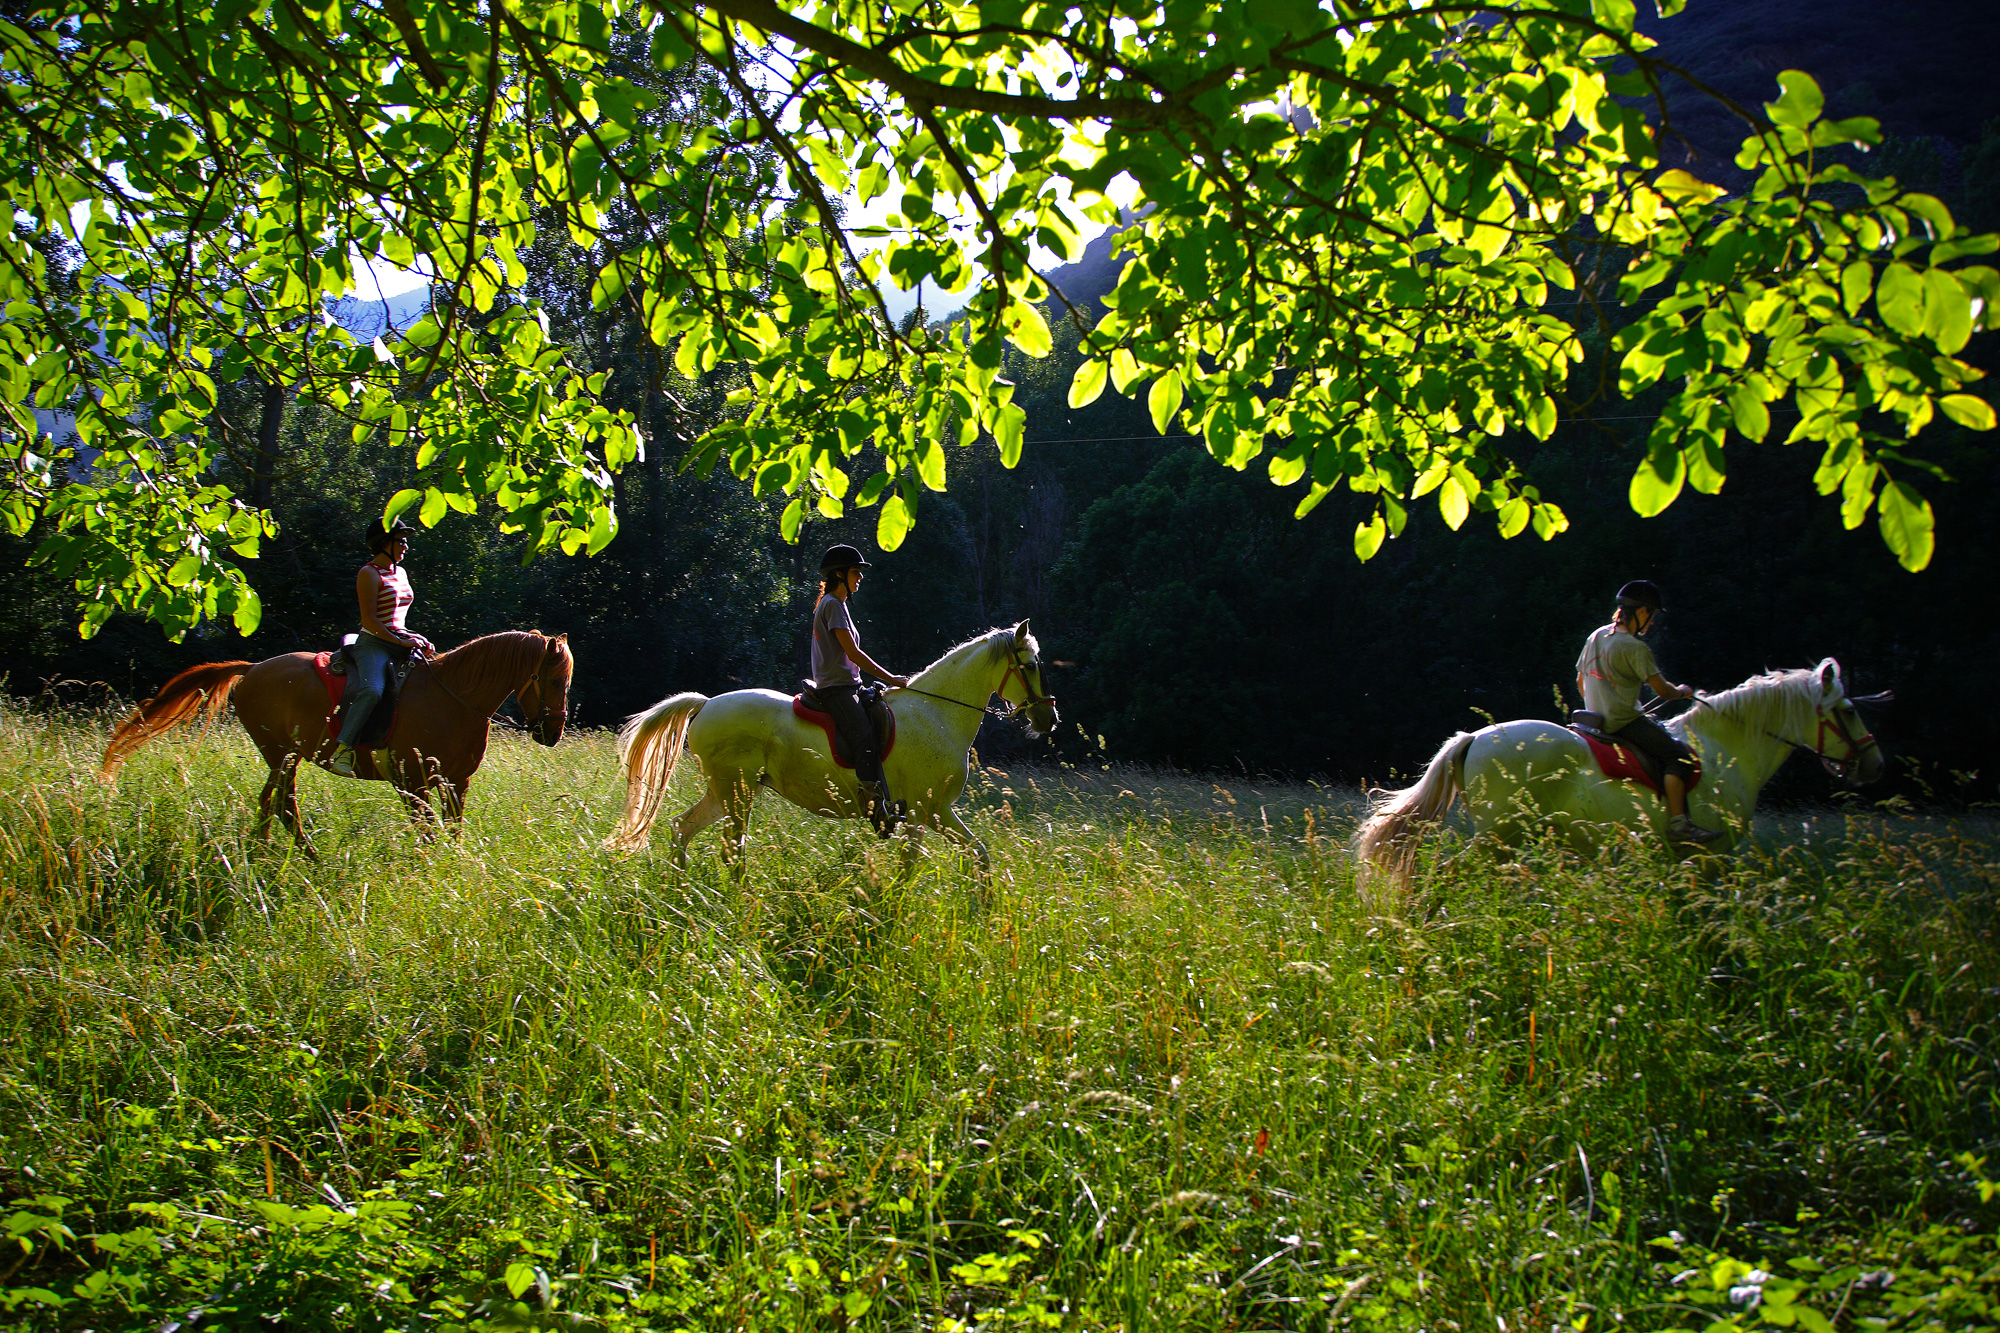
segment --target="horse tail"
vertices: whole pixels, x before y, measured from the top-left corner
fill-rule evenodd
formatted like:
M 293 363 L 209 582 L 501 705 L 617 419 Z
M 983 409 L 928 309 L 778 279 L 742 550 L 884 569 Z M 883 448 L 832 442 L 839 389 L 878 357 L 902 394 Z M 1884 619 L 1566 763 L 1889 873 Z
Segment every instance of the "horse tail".
M 194 665 L 173 677 L 151 698 L 142 703 L 112 734 L 99 773 L 100 782 L 112 782 L 125 761 L 144 744 L 202 712 L 206 727 L 227 703 L 237 683 L 254 664 L 245 660 Z
M 1422 826 L 1438 821 L 1463 790 L 1465 757 L 1474 733 L 1459 732 L 1443 744 L 1418 782 L 1400 790 L 1377 790 L 1370 793 L 1371 813 L 1355 834 L 1353 844 L 1359 880 L 1364 887 L 1371 878 L 1384 877 L 1398 889 L 1408 888 Z
M 690 724 L 709 698 L 698 693 L 689 692 L 672 696 L 628 718 L 618 734 L 619 758 L 627 777 L 627 795 L 619 824 L 603 843 L 611 850 L 633 850 L 644 846 L 659 812 L 673 769 L 684 747 Z

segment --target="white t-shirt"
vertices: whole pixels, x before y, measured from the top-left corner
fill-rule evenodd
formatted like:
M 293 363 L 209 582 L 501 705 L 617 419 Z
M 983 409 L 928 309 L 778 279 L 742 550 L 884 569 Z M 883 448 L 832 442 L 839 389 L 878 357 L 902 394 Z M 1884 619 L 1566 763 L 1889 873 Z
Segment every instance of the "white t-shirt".
M 849 658 L 833 631 L 846 628 L 859 648 L 859 636 L 844 600 L 830 594 L 823 594 L 816 606 L 814 614 L 811 655 L 813 681 L 816 686 L 837 686 L 861 683 L 861 671 Z
M 1659 670 L 1650 647 L 1635 635 L 1612 624 L 1598 628 L 1588 639 L 1577 662 L 1587 709 L 1603 716 L 1606 731 L 1617 731 L 1639 716 L 1639 690 Z

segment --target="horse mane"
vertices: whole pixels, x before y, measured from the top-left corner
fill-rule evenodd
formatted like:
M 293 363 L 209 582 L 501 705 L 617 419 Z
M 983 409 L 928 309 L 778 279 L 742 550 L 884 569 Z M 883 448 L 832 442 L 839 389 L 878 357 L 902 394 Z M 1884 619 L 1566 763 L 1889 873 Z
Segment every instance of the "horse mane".
M 1013 647 L 1015 632 L 1013 628 L 996 628 L 976 635 L 950 648 L 935 661 L 913 675 L 911 679 L 914 685 L 970 649 L 983 649 L 985 654 L 980 665 L 998 665 Z M 1031 657 L 1038 655 L 1039 647 L 1031 631 L 1028 637 L 1028 649 Z
M 1765 672 L 1724 691 L 1703 696 L 1706 707 L 1698 706 L 1684 716 L 1691 722 L 1701 720 L 1701 714 L 1710 713 L 1721 719 L 1741 725 L 1761 727 L 1770 731 L 1797 734 L 1809 729 L 1817 707 L 1817 667 Z
M 432 664 L 440 679 L 453 690 L 468 693 L 492 687 L 511 691 L 536 671 L 552 640 L 536 631 L 503 631 L 475 638 L 437 656 Z M 561 655 L 563 673 L 566 679 L 574 661 L 565 648 Z

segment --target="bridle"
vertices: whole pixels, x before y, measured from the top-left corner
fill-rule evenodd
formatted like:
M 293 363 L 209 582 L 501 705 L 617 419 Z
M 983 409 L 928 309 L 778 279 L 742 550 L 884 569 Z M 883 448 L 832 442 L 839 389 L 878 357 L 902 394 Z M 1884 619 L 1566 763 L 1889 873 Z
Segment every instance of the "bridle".
M 533 686 L 542 707 L 535 719 L 523 729 L 539 734 L 546 726 L 550 717 L 545 690 L 540 681 L 549 656 L 545 652 L 543 661 L 523 684 L 511 692 L 517 699 L 521 690 Z M 449 697 L 469 713 L 477 714 L 481 711 L 471 705 L 449 686 L 435 669 L 430 658 L 419 655 L 415 660 L 425 666 L 434 682 Z M 566 727 L 569 709 L 566 696 L 564 705 L 556 715 L 560 727 Z M 497 716 L 497 710 L 486 714 L 487 721 L 492 722 Z
M 548 690 L 542 678 L 552 657 L 560 661 L 560 655 L 551 653 L 544 655 L 542 663 L 525 684 L 514 692 L 518 700 L 521 688 L 532 686 L 541 706 L 535 718 L 526 728 L 539 742 L 553 717 L 558 735 L 566 728 L 569 711 L 569 702 L 565 693 L 563 706 L 552 713 L 547 696 Z
M 908 686 L 893 687 L 898 690 L 954 704 L 1002 721 L 1009 720 L 1030 708 L 1041 704 L 1056 705 L 1056 696 L 1037 692 L 1028 675 L 1031 670 L 1039 676 L 1041 664 L 1034 660 L 1022 661 L 1017 649 L 1009 648 L 1009 665 L 993 692 L 1001 694 L 1005 703 L 1004 689 L 1009 678 L 1018 678 L 1021 682 L 1025 698 L 1019 705 L 1008 704 L 1004 709 L 972 703 Z
M 1858 767 L 1867 747 L 1880 747 L 1876 737 L 1863 725 L 1862 734 L 1857 738 L 1848 730 L 1841 709 L 1818 706 L 1816 710 L 1817 726 L 1812 750 L 1828 773 L 1844 781 L 1850 780 L 1851 771 Z M 1844 759 L 1836 759 L 1826 753 L 1825 742 L 1829 729 L 1847 745 L 1848 753 Z M 1807 748 L 1795 743 L 1795 749 Z M 1853 704 L 1844 698 L 1840 702 Z M 1860 720 L 1857 708 L 1854 715 Z
M 1879 748 L 1879 741 L 1866 727 L 1857 738 L 1848 728 L 1838 705 L 1815 704 L 1817 722 L 1814 743 L 1810 746 L 1762 727 L 1754 728 L 1761 733 L 1798 751 L 1813 754 L 1828 773 L 1842 781 L 1851 781 L 1852 772 L 1858 767 L 1869 747 Z M 1847 754 L 1843 759 L 1829 755 L 1825 743 L 1830 731 L 1847 746 Z M 1851 700 L 1844 697 L 1838 702 L 1853 705 L 1863 703 L 1881 703 L 1893 701 L 1893 693 L 1886 692 Z M 1693 697 L 1694 704 L 1718 711 L 1705 699 Z M 1858 707 L 1854 712 L 1859 721 Z

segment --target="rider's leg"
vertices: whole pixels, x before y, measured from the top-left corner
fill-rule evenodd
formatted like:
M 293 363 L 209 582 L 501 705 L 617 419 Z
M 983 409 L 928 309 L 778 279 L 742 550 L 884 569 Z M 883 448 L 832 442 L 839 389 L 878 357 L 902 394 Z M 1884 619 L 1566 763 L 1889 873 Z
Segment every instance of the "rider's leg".
M 1670 818 L 1677 819 L 1687 817 L 1687 803 L 1686 784 L 1677 773 L 1669 773 L 1664 776 L 1665 798 Z
M 349 651 L 353 667 L 348 688 L 344 696 L 347 706 L 334 754 L 325 762 L 328 769 L 343 776 L 354 776 L 353 746 L 374 708 L 388 687 L 393 664 L 390 646 L 366 633 L 359 635 Z
M 880 834 L 886 835 L 888 828 L 888 797 L 872 723 L 860 702 L 855 688 L 842 687 L 829 689 L 822 687 L 819 691 L 852 760 L 864 814 Z

